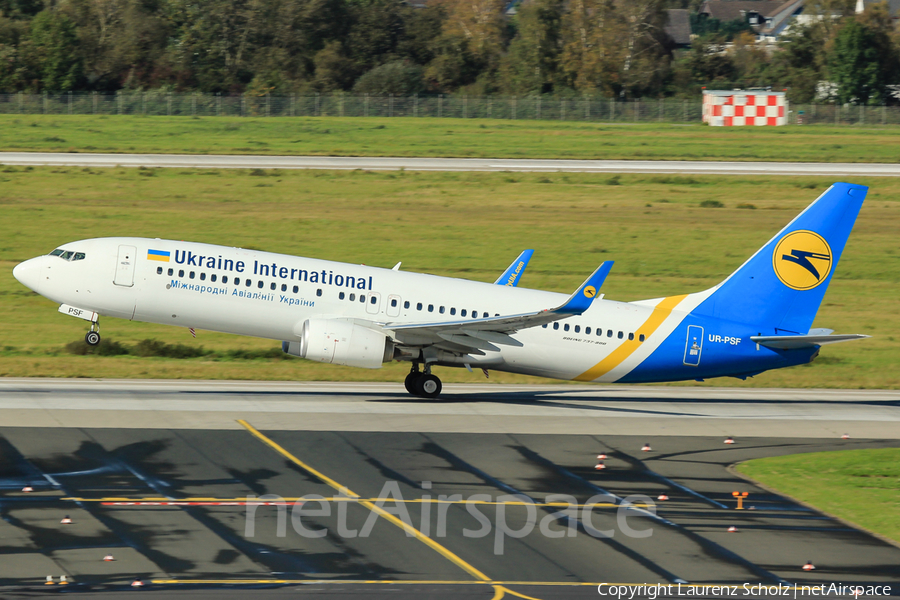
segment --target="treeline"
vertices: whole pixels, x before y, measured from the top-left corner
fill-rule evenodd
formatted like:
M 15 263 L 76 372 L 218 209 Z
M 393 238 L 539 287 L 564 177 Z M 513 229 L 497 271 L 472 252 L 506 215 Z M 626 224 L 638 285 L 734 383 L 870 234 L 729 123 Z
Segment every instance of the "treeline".
M 695 15 L 692 20 L 698 34 L 690 50 L 679 50 L 665 31 L 668 8 L 697 8 L 700 0 L 525 0 L 511 11 L 507 0 L 425 0 L 421 8 L 396 0 L 0 0 L 0 92 L 118 91 L 161 90 L 231 94 L 276 95 L 346 92 L 402 95 L 443 93 L 633 97 L 697 96 L 701 87 L 770 86 L 790 88 L 791 100 L 806 102 L 830 94 L 845 102 L 881 103 L 892 99 L 890 86 L 898 83 L 898 38 L 885 6 L 877 6 L 855 17 L 853 0 L 808 0 L 806 14 L 821 15 L 794 27 L 792 36 L 773 50 L 756 44 L 746 22 L 711 23 Z

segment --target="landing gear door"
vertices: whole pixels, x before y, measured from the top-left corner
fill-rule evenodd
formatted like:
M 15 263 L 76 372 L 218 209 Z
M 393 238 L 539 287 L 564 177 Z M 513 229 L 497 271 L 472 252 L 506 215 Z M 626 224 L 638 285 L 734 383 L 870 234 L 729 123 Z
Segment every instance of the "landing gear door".
M 115 273 L 114 284 L 119 286 L 130 287 L 134 286 L 134 268 L 136 260 L 136 247 L 121 245 L 118 248 L 118 254 Z
M 703 327 L 693 325 L 688 327 L 683 364 L 693 366 L 698 366 L 700 361 L 703 342 Z

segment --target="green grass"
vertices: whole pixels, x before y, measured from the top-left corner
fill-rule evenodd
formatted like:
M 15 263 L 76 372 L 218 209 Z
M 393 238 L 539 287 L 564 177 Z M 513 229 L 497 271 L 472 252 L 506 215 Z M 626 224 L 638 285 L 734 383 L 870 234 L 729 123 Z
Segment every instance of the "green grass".
M 109 319 L 102 320 L 104 338 L 132 346 L 145 339 L 202 346 L 214 354 L 188 359 L 136 356 L 74 356 L 62 350 L 67 343 L 83 338 L 86 323 L 57 313 L 54 305 L 22 287 L 10 274 L 15 263 L 49 251 L 67 241 L 95 237 L 127 235 L 190 240 L 388 267 L 403 260 L 402 269 L 492 282 L 523 248 L 537 249 L 521 286 L 570 293 L 602 260 L 617 260 L 603 290 L 610 299 L 633 300 L 703 290 L 721 281 L 831 183 L 824 178 L 694 177 L 639 175 L 616 176 L 589 174 L 434 173 L 342 171 L 266 171 L 263 177 L 246 170 L 28 168 L 0 167 L 0 334 L 0 375 L 276 379 L 400 380 L 405 366 L 393 365 L 379 371 L 334 367 L 305 361 L 237 358 L 231 351 L 258 353 L 278 346 L 278 342 L 199 332 L 196 341 L 183 329 Z M 896 241 L 900 217 L 900 179 L 874 178 L 859 181 L 873 186 L 814 326 L 873 335 L 874 339 L 825 347 L 814 365 L 771 372 L 746 381 L 714 379 L 709 385 L 900 388 L 896 338 L 900 337 L 900 311 L 897 302 L 900 256 Z M 446 381 L 478 381 L 482 375 L 442 368 Z M 490 381 L 527 381 L 524 377 L 500 375 Z M 756 211 L 739 207 L 751 199 Z M 715 199 L 723 207 L 702 207 Z
M 288 118 L 91 116 L 36 115 L 30 116 L 0 115 L 0 150 L 78 152 L 373 156 L 528 158 L 597 159 L 661 159 L 751 161 L 875 162 L 896 163 L 900 158 L 900 130 L 894 127 L 867 128 L 818 126 L 719 128 L 700 125 L 583 123 L 579 122 L 392 118 L 349 118 L 327 117 Z
M 813 453 L 758 459 L 737 465 L 740 473 L 792 497 L 900 543 L 900 448 L 889 448 Z

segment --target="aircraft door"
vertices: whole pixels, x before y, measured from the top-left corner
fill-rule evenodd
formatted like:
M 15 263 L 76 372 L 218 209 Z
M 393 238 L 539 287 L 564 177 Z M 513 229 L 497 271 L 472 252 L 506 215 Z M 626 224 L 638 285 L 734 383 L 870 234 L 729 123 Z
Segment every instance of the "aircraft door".
M 114 283 L 116 285 L 127 287 L 132 287 L 134 284 L 134 267 L 136 260 L 136 247 L 121 245 L 118 248 L 118 253 Z
M 399 296 L 393 294 L 388 296 L 388 303 L 386 308 L 386 312 L 387 316 L 393 317 L 397 317 L 400 313 L 400 309 L 401 299 Z
M 372 292 L 367 299 L 366 308 L 368 313 L 373 314 L 378 314 L 380 307 L 380 294 L 376 292 Z
M 703 327 L 691 325 L 688 328 L 683 364 L 691 366 L 698 366 L 700 361 L 703 342 Z

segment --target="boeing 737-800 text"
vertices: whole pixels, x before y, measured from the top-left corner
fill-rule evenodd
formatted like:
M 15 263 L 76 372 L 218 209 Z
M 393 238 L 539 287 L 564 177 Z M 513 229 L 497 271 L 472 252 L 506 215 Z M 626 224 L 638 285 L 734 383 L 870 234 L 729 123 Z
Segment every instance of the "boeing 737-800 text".
M 387 269 L 199 243 L 139 238 L 98 238 L 67 243 L 50 253 L 16 265 L 14 275 L 22 284 L 61 305 L 59 311 L 91 322 L 86 343 L 99 344 L 98 318 L 105 316 L 281 340 L 284 351 L 310 360 L 373 369 L 392 359 L 412 362 L 406 385 L 411 394 L 432 398 L 441 392 L 441 381 L 431 372 L 434 366 L 474 367 L 568 380 L 608 382 L 654 382 L 699 379 L 722 376 L 748 377 L 767 370 L 812 362 L 824 344 L 867 337 L 860 335 L 833 335 L 831 330 L 810 328 L 868 190 L 864 186 L 836 183 L 719 285 L 705 291 L 635 302 L 605 301 L 599 291 L 613 263 L 602 263 L 571 296 L 516 287 L 532 253 L 526 250 L 494 284 L 419 274 Z

